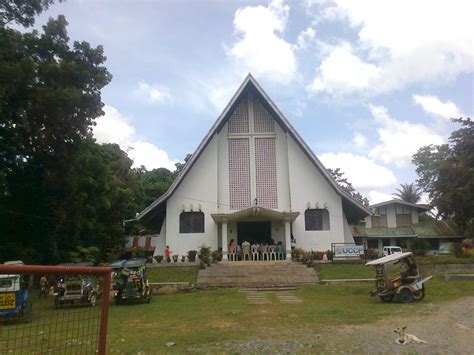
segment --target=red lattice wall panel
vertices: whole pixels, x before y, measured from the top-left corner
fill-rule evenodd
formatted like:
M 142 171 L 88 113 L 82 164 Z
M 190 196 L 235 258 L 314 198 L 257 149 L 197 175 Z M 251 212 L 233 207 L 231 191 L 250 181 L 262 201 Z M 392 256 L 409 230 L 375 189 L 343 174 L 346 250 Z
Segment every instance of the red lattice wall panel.
M 228 133 L 249 133 L 249 123 L 248 104 L 247 97 L 244 96 L 241 101 L 232 114 L 228 122 Z
M 271 133 L 275 132 L 274 121 L 273 117 L 271 115 L 260 102 L 258 99 L 255 99 L 253 104 L 254 108 L 254 131 L 257 133 Z
M 228 143 L 229 155 L 229 182 L 230 204 L 230 210 L 238 210 L 250 207 L 251 203 L 251 189 L 250 166 L 250 147 L 248 138 L 240 138 L 238 139 L 229 139 Z
M 275 138 L 255 138 L 255 155 L 256 177 L 256 194 L 258 205 L 267 208 L 271 208 L 275 209 L 278 208 L 277 189 L 276 162 Z

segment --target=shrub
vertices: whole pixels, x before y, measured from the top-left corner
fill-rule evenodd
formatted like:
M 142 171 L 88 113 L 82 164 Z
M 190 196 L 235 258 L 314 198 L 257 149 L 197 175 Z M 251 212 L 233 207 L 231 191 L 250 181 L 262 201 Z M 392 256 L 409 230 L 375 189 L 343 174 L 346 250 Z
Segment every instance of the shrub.
M 88 247 L 77 246 L 75 251 L 73 251 L 69 252 L 70 259 L 74 262 L 78 262 L 86 260 L 99 261 L 100 251 L 100 249 L 94 246 Z
M 305 252 L 303 249 L 299 248 L 294 248 L 291 252 L 291 254 L 292 260 L 297 261 L 301 261 L 303 256 Z
M 365 252 L 366 259 L 370 260 L 378 258 L 378 251 L 375 249 L 368 248 Z
M 474 241 L 471 239 L 466 239 L 462 241 L 460 245 L 459 257 L 467 258 L 472 257 L 474 256 Z
M 220 249 L 216 250 L 215 250 L 211 253 L 212 261 L 215 263 L 219 261 L 222 261 L 222 250 Z
M 323 260 L 323 258 L 325 253 L 321 251 L 311 251 L 310 254 L 310 260 Z
M 201 261 L 208 265 L 210 265 L 211 261 L 211 248 L 206 246 L 203 244 L 199 246 L 199 249 L 198 256 Z
M 412 245 L 412 250 L 414 255 L 419 256 L 425 256 L 427 252 L 427 251 L 431 249 L 430 245 L 426 240 L 422 239 L 414 239 Z
M 201 260 L 199 265 L 199 269 L 206 269 L 206 264 L 205 262 Z
M 189 262 L 194 262 L 196 261 L 196 257 L 198 252 L 197 250 L 189 250 L 187 253 L 187 255 Z
M 172 258 L 175 263 L 179 260 L 178 259 L 179 255 L 175 254 L 176 255 L 172 255 Z
M 158 262 L 156 263 L 161 263 L 164 257 L 163 255 L 158 255 L 153 258 Z
M 181 262 L 183 262 L 183 264 L 186 260 L 186 255 L 182 255 L 181 258 Z
M 332 250 L 328 250 L 327 249 L 326 254 L 328 260 L 333 260 L 333 258 L 334 254 Z

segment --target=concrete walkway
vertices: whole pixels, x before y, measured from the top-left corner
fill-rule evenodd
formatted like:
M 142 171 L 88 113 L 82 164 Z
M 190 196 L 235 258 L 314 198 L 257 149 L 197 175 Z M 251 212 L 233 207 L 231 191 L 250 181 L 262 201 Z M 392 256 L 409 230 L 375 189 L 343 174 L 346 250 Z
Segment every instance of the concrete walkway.
M 268 297 L 269 294 L 275 294 L 278 301 L 283 304 L 299 304 L 304 302 L 296 296 L 296 288 L 291 288 L 281 289 L 275 288 L 277 289 L 271 290 L 260 291 L 257 289 L 241 289 L 238 291 L 246 295 L 247 302 L 250 304 L 260 305 L 265 304 L 272 304 L 272 301 Z

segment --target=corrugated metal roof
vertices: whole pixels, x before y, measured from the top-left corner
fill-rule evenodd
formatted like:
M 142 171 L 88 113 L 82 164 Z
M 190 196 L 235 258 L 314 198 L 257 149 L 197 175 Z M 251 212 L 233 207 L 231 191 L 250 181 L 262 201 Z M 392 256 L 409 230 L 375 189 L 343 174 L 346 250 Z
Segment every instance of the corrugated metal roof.
M 460 233 L 458 232 L 455 224 L 451 221 L 437 221 L 428 220 L 419 223 L 404 227 L 390 228 L 367 228 L 364 226 L 355 225 L 351 226 L 352 235 L 355 237 L 418 237 L 422 238 L 439 237 L 462 237 Z

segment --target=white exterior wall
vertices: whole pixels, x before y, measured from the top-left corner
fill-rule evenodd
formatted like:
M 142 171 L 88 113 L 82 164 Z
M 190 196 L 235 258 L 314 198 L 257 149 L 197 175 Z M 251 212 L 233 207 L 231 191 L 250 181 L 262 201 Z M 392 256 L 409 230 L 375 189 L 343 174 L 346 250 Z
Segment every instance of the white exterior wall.
M 166 229 L 166 241 L 169 246 L 172 254 L 185 255 L 189 250 L 198 249 L 199 245 L 203 244 L 217 250 L 217 230 L 218 226 L 213 220 L 210 214 L 218 212 L 217 207 L 217 178 L 218 174 L 217 163 L 217 150 L 218 146 L 216 137 L 214 137 L 190 170 L 172 196 L 167 200 Z M 193 211 L 198 211 L 201 204 L 201 209 L 205 216 L 204 225 L 204 233 L 179 233 L 179 216 L 182 210 L 184 204 L 185 211 L 190 211 L 190 206 L 193 205 Z
M 288 154 L 292 211 L 299 211 L 300 215 L 293 223 L 293 234 L 296 240 L 297 247 L 309 250 L 317 250 L 322 251 L 330 249 L 333 242 L 344 243 L 344 219 L 341 198 L 307 157 L 292 138 L 288 136 Z M 315 208 L 315 204 L 319 203 L 319 208 L 323 208 L 326 203 L 329 214 L 330 224 L 330 230 L 326 231 L 305 231 L 304 213 L 307 207 L 309 201 L 311 208 Z
M 354 243 L 354 240 L 350 226 L 344 213 L 343 214 L 344 232 L 344 242 L 347 243 Z
M 228 123 L 226 123 L 212 139 L 173 194 L 167 201 L 167 211 L 161 234 L 158 254 L 162 254 L 165 246 L 169 244 L 172 254 L 183 255 L 203 244 L 215 249 L 222 245 L 220 225 L 215 223 L 210 214 L 215 213 L 228 213 L 236 211 L 230 211 L 229 190 Z M 293 139 L 275 122 L 275 140 L 278 198 L 278 211 L 284 212 L 295 211 L 300 212 L 299 217 L 292 223 L 293 233 L 297 242 L 297 246 L 307 250 L 327 250 L 331 248 L 331 243 L 353 242 L 351 231 L 343 212 L 341 197 L 326 180 Z M 321 231 L 305 231 L 304 215 L 308 202 L 313 209 L 318 202 L 320 209 L 326 205 L 329 213 L 330 230 Z M 179 233 L 179 216 L 184 207 L 187 212 L 193 204 L 193 211 L 199 211 L 199 204 L 205 216 L 205 233 Z M 272 221 L 272 237 L 277 244 L 280 240 L 285 245 L 285 227 L 283 221 Z M 229 223 L 227 227 L 227 243 L 231 239 L 237 240 L 237 223 Z M 255 198 L 255 169 L 251 173 L 252 202 Z M 253 148 L 251 149 L 251 161 L 255 160 Z
M 387 227 L 389 228 L 393 228 L 397 227 L 396 223 L 396 219 L 395 204 L 389 204 L 391 205 L 386 205 L 387 215 Z
M 419 218 L 418 213 L 416 208 L 411 208 L 411 213 L 412 223 L 415 224 L 419 223 Z
M 154 256 L 159 255 L 164 255 L 166 246 L 166 217 L 161 228 L 160 233 L 157 238 L 156 243 L 156 247 L 154 252 Z
M 277 176 L 278 198 L 278 211 L 284 212 L 283 211 L 287 212 L 291 210 L 290 190 L 289 177 L 288 147 L 287 142 L 287 134 L 283 131 L 279 125 L 275 123 L 276 139 L 276 160 Z M 282 242 L 284 242 L 284 231 L 281 238 L 283 238 Z M 284 228 L 284 224 L 280 229 Z
M 365 224 L 366 228 L 372 228 L 372 225 L 371 220 L 372 222 L 371 216 L 366 216 L 365 219 Z

